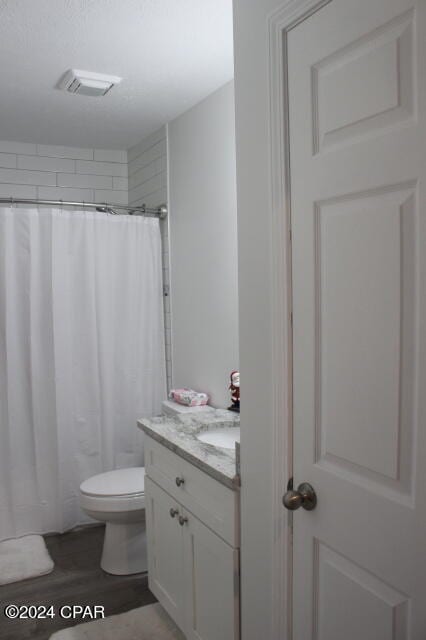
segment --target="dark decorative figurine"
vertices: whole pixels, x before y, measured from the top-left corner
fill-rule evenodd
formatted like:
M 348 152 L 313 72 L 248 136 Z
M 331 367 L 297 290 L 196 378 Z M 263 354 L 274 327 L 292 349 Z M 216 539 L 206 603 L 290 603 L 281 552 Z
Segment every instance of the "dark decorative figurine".
M 228 386 L 231 391 L 231 396 L 232 404 L 228 408 L 229 410 L 234 411 L 240 413 L 240 375 L 239 371 L 232 371 L 230 375 L 231 384 Z

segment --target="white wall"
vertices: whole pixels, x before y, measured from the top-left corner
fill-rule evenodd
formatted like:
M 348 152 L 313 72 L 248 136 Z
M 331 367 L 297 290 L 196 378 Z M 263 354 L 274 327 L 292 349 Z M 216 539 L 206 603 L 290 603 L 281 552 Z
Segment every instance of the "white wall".
M 0 197 L 11 197 L 110 202 L 120 204 L 127 204 L 128 188 L 127 152 L 119 150 L 105 150 L 33 144 L 7 141 L 0 141 Z
M 168 203 L 167 188 L 167 126 L 163 127 L 133 147 L 128 150 L 129 174 L 129 204 L 136 205 L 145 204 L 149 206 L 156 206 Z M 167 389 L 171 389 L 172 379 L 171 326 L 170 304 L 169 251 L 168 218 L 159 221 L 162 240 L 163 277 L 164 293 L 164 310 Z
M 237 239 L 235 155 L 234 91 L 232 81 L 170 123 L 168 127 L 169 159 L 169 188 L 172 309 L 172 342 L 173 386 L 186 386 L 209 392 L 212 405 L 225 407 L 231 403 L 228 388 L 230 371 L 239 367 L 238 339 Z

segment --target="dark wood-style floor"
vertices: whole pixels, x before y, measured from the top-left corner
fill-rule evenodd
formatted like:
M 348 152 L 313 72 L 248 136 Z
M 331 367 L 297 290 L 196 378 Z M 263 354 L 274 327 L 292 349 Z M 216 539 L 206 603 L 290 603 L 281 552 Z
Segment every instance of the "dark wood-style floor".
M 0 587 L 0 640 L 47 640 L 54 631 L 77 624 L 78 620 L 62 620 L 58 614 L 59 608 L 64 605 L 104 605 L 106 616 L 122 613 L 134 608 L 152 603 L 157 601 L 148 588 L 147 574 L 138 574 L 131 576 L 112 576 L 102 571 L 100 565 L 104 528 L 101 526 L 82 529 L 60 535 L 46 536 L 45 541 L 55 565 L 54 571 L 49 575 L 14 583 Z M 54 619 L 36 620 L 8 620 L 4 614 L 4 609 L 7 604 L 26 605 L 53 605 L 56 615 Z

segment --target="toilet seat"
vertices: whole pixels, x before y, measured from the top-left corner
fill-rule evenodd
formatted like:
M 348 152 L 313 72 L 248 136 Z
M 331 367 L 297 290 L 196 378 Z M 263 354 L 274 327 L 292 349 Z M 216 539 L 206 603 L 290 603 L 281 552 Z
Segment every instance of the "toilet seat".
M 135 467 L 133 468 L 127 468 L 119 469 L 103 473 L 93 476 L 82 482 L 80 486 L 80 490 L 82 494 L 99 497 L 113 497 L 143 495 L 144 491 L 145 467 Z
M 136 511 L 145 508 L 145 494 L 144 489 L 145 467 L 137 467 L 135 468 L 119 469 L 99 474 L 84 481 L 80 486 L 80 503 L 82 508 L 93 511 L 107 512 L 130 511 Z

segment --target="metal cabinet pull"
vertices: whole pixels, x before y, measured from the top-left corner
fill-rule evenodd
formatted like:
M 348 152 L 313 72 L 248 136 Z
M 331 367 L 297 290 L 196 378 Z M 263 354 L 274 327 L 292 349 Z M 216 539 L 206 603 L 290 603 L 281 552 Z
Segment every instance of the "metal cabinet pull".
M 179 516 L 179 524 L 182 526 L 186 523 L 188 522 L 188 517 L 184 516 Z
M 184 484 L 185 480 L 183 477 L 176 477 L 175 481 L 177 486 L 179 487 Z
M 174 518 L 179 513 L 178 509 L 176 509 L 172 507 L 169 512 L 171 517 Z

